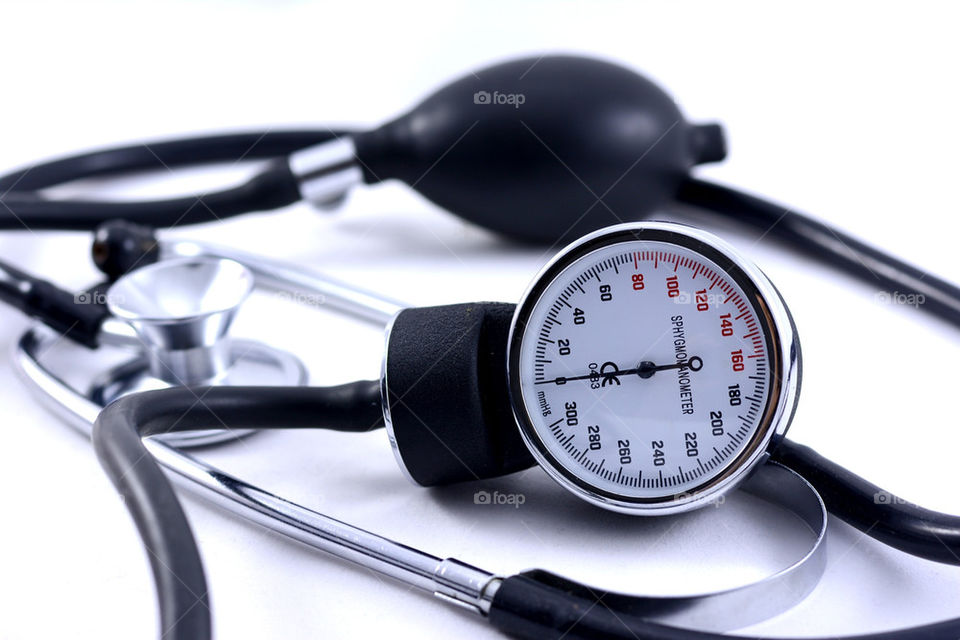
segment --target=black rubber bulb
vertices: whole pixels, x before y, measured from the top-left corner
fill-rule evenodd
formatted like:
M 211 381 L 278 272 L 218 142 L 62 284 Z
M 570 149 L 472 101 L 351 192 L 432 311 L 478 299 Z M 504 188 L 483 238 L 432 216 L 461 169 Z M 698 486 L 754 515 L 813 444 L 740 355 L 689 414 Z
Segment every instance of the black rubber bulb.
M 625 67 L 594 59 L 568 56 L 549 56 L 511 61 L 472 73 L 438 90 L 405 115 L 355 138 L 357 154 L 370 184 L 391 178 L 402 180 L 440 206 L 475 223 L 521 240 L 552 243 L 570 240 L 597 228 L 647 216 L 669 201 L 694 164 L 722 160 L 726 152 L 721 128 L 715 124 L 695 126 L 687 122 L 670 96 L 652 82 Z

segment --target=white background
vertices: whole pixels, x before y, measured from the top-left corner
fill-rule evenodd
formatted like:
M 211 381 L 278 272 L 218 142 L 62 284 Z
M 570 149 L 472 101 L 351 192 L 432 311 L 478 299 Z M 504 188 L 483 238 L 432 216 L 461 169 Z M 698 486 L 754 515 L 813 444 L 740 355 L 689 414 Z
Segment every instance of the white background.
M 698 173 L 769 196 L 823 218 L 950 280 L 958 282 L 956 171 L 960 146 L 957 12 L 944 3 L 518 3 L 229 3 L 97 4 L 24 2 L 1 9 L 0 169 L 87 147 L 190 132 L 303 125 L 372 125 L 398 113 L 447 79 L 504 57 L 555 51 L 591 53 L 622 62 L 665 84 L 692 120 L 719 119 L 727 126 L 731 151 L 728 161 Z M 570 498 L 535 470 L 520 476 L 434 492 L 411 486 L 397 470 L 383 434 L 269 433 L 203 455 L 224 467 L 315 508 L 422 548 L 503 573 L 539 566 L 607 587 L 643 592 L 690 592 L 737 584 L 776 568 L 802 540 L 776 518 L 734 501 L 725 509 L 657 522 L 602 513 Z M 955 406 L 957 330 L 906 307 L 879 303 L 875 286 L 851 281 L 761 238 L 721 231 L 774 279 L 794 312 L 805 350 L 805 385 L 791 435 L 889 489 L 931 508 L 960 513 L 955 464 L 960 435 Z M 0 532 L 0 638 L 141 638 L 155 635 L 155 608 L 148 567 L 133 527 L 85 441 L 34 403 L 9 366 L 0 367 L 0 484 L 4 506 Z M 393 185 L 358 191 L 338 215 L 326 216 L 303 207 L 177 232 L 297 261 L 417 305 L 493 298 L 515 302 L 547 253 L 511 246 L 442 212 L 403 187 Z M 218 638 L 417 637 L 498 637 L 481 622 L 416 593 L 280 538 L 189 497 L 185 502 L 205 556 Z M 960 570 L 894 553 L 839 522 L 830 524 L 828 572 L 815 592 L 796 609 L 750 630 L 767 636 L 863 632 L 934 621 L 960 612 Z M 315 312 L 278 311 L 278 300 L 254 300 L 237 325 L 238 333 L 266 335 L 315 364 L 314 383 L 325 384 L 378 375 L 380 333 Z M 78 287 L 94 281 L 86 235 L 21 232 L 0 233 L 0 257 L 59 282 Z M 525 494 L 521 509 L 473 505 L 477 488 Z M 8 351 L 27 324 L 17 313 L 0 310 L 0 347 Z M 211 183 L 187 178 L 174 186 L 204 188 Z

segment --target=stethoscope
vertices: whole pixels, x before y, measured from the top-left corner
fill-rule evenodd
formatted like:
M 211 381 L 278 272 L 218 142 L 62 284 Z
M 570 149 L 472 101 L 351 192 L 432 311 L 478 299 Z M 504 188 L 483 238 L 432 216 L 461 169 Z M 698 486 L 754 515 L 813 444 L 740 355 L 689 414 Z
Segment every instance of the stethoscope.
M 672 200 L 754 224 L 823 260 L 904 294 L 923 295 L 925 309 L 957 323 L 958 289 L 802 215 L 687 175 L 691 165 L 724 157 L 719 127 L 687 125 L 668 96 L 633 72 L 591 59 L 548 57 L 499 65 L 454 82 L 402 117 L 369 133 L 300 132 L 206 138 L 103 151 L 41 165 L 0 179 L 8 227 L 96 229 L 93 258 L 112 281 L 76 295 L 3 264 L 1 296 L 47 325 L 31 328 L 19 342 L 15 361 L 31 387 L 68 420 L 92 435 L 98 457 L 124 498 L 150 553 L 166 638 L 209 637 L 205 578 L 194 538 L 161 464 L 188 487 L 297 540 L 399 579 L 477 613 L 508 634 L 524 637 L 708 638 L 783 611 L 809 593 L 822 571 L 826 509 L 887 545 L 936 561 L 960 565 L 959 519 L 904 503 L 812 451 L 784 439 L 798 398 L 801 362 L 799 341 L 786 303 L 761 271 L 720 238 L 690 226 L 634 221 Z M 423 487 L 489 478 L 537 465 L 571 494 L 601 508 L 639 515 L 671 514 L 721 502 L 737 487 L 792 511 L 811 531 L 811 548 L 798 562 L 764 581 L 727 591 L 684 598 L 655 598 L 609 593 L 537 569 L 504 578 L 454 559 L 441 559 L 304 508 L 212 467 L 182 450 L 265 428 L 322 428 L 364 432 L 384 426 L 403 473 Z M 302 269 L 234 251 L 158 235 L 150 228 L 278 207 L 302 198 L 321 204 L 337 203 L 354 183 L 402 178 L 440 205 L 503 233 L 524 239 L 568 243 L 540 273 L 517 305 L 482 303 L 414 309 Z M 305 369 L 296 357 L 258 342 L 230 339 L 231 319 L 254 286 L 279 288 L 386 327 L 386 345 L 381 379 L 326 388 L 305 387 Z M 48 200 L 36 191 L 70 179 L 238 158 L 271 159 L 247 185 L 208 196 L 147 203 Z M 89 348 L 126 350 L 127 359 L 79 389 L 44 360 L 62 335 Z M 960 633 L 960 619 L 865 638 L 954 638 Z

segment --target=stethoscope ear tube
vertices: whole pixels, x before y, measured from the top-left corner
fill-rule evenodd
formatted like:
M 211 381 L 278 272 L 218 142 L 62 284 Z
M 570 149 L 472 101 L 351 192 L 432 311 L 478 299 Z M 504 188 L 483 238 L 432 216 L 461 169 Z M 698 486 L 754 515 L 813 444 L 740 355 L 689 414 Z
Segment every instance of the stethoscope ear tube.
M 99 460 L 129 509 L 149 554 L 160 606 L 161 637 L 173 640 L 199 640 L 211 637 L 211 623 L 205 576 L 195 539 L 171 484 L 141 439 L 147 436 L 176 432 L 187 432 L 228 425 L 232 429 L 255 428 L 320 428 L 357 432 L 369 431 L 382 426 L 379 398 L 379 384 L 375 381 L 363 381 L 332 387 L 178 387 L 128 395 L 113 403 L 101 412 L 94 425 L 92 439 Z

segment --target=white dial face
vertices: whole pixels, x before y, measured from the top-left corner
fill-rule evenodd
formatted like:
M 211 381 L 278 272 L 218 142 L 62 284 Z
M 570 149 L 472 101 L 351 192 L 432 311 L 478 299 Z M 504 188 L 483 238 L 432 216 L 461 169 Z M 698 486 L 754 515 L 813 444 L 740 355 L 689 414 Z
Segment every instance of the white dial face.
M 651 240 L 628 234 L 584 245 L 555 264 L 532 291 L 519 311 L 511 361 L 515 401 L 523 400 L 517 417 L 532 452 L 563 478 L 603 498 L 640 504 L 685 499 L 726 479 L 769 441 L 771 402 L 778 394 L 771 358 L 776 364 L 775 328 L 754 283 L 728 256 L 698 239 L 653 232 Z

